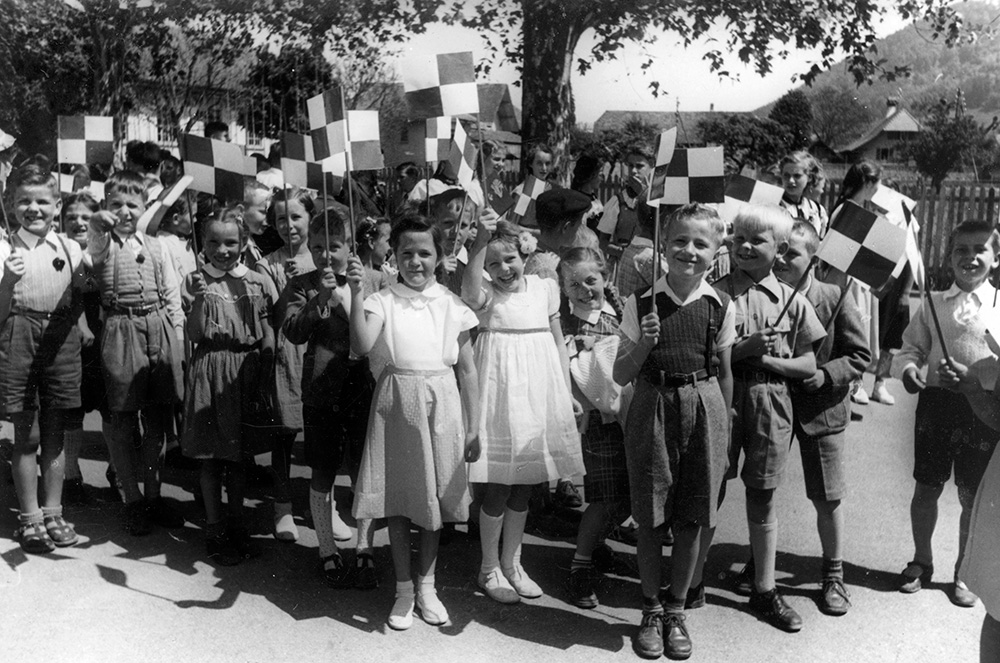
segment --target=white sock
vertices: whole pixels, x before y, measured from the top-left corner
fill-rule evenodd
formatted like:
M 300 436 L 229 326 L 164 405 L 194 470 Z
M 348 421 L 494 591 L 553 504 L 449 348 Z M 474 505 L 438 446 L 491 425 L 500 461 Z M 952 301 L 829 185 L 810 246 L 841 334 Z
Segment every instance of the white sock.
M 503 543 L 501 557 L 501 565 L 503 569 L 510 570 L 520 565 L 521 546 L 527 517 L 527 510 L 521 511 L 516 511 L 509 509 L 505 509 L 503 527 Z
M 330 492 L 320 492 L 310 488 L 310 507 L 319 547 L 319 557 L 324 558 L 338 551 L 332 528 L 332 501 Z
M 480 535 L 482 555 L 481 573 L 488 573 L 500 565 L 500 561 L 498 552 L 500 539 L 504 523 L 504 516 L 490 516 L 485 511 L 481 511 L 479 520 L 480 526 Z

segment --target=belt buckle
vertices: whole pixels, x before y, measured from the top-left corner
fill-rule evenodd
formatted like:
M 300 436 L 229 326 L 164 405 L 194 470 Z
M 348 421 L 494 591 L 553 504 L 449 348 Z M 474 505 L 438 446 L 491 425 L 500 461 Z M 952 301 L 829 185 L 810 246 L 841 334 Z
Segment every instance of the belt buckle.
M 754 381 L 765 383 L 769 381 L 769 377 L 767 371 L 761 370 L 755 370 L 753 373 L 753 377 Z

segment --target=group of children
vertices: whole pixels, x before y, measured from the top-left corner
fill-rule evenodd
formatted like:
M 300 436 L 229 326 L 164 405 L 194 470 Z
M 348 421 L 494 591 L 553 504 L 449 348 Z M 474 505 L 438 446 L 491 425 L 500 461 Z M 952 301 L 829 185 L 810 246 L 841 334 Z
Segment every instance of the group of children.
M 664 211 L 660 250 L 653 246 L 655 212 L 631 191 L 613 221 L 607 215 L 596 225 L 604 244 L 620 244 L 612 265 L 595 236 L 581 230 L 593 198 L 568 188 L 545 191 L 535 203 L 535 227 L 529 230 L 458 200 L 448 185 L 390 220 L 365 220 L 355 231 L 346 209 L 299 189 L 269 190 L 248 182 L 244 200 L 221 208 L 202 220 L 193 263 L 183 270 L 165 241 L 136 229 L 146 206 L 146 182 L 125 170 L 109 177 L 104 208 L 78 197 L 62 202 L 52 173 L 31 165 L 14 173 L 7 188 L 18 229 L 1 245 L 0 312 L 0 387 L 4 416 L 15 424 L 13 470 L 20 511 L 17 539 L 26 551 L 40 553 L 78 541 L 61 510 L 65 450 L 82 424 L 81 384 L 95 360 L 101 369 L 105 434 L 130 534 L 185 522 L 159 495 L 160 456 L 182 402 L 180 445 L 184 455 L 199 461 L 208 558 L 227 566 L 259 554 L 243 518 L 248 455 L 270 449 L 275 476 L 275 537 L 297 541 L 289 481 L 293 442 L 302 432 L 310 470 L 309 501 L 323 575 L 332 586 L 374 587 L 373 522 L 386 519 L 397 585 L 387 625 L 406 630 L 416 614 L 431 625 L 450 619 L 434 587 L 442 526 L 469 521 L 474 491 L 482 558 L 477 583 L 488 597 L 505 604 L 543 595 L 520 559 L 532 487 L 583 474 L 586 501 L 567 584 L 574 605 L 595 608 L 608 530 L 631 514 L 638 526 L 637 556 L 643 615 L 634 646 L 643 657 L 688 658 L 693 650 L 684 612 L 705 605 L 704 568 L 729 481 L 739 474 L 745 486 L 751 558 L 738 580 L 754 612 L 781 630 L 799 631 L 803 622 L 774 584 L 778 531 L 774 494 L 782 481 L 793 437 L 799 440 L 808 497 L 815 506 L 823 556 L 821 609 L 840 616 L 851 607 L 843 573 L 844 454 L 851 392 L 872 358 L 856 300 L 847 289 L 821 282 L 809 273 L 825 227 L 776 207 L 746 206 L 729 228 L 713 208 L 698 203 Z M 913 506 L 916 555 L 904 572 L 904 592 L 930 580 L 936 500 L 954 462 L 966 530 L 973 497 L 998 435 L 988 418 L 959 444 L 947 443 L 977 408 L 917 369 L 943 361 L 922 309 L 908 329 L 899 362 L 907 389 L 922 390 L 917 413 L 917 486 Z M 951 251 L 956 286 L 935 296 L 954 365 L 976 367 L 993 356 L 983 340 L 980 309 L 996 303 L 987 276 L 1000 260 L 1000 236 L 987 224 L 958 226 Z M 339 516 L 332 492 L 335 476 L 346 470 L 353 482 L 358 554 L 347 565 L 336 544 L 356 536 Z M 712 285 L 706 280 L 729 233 L 732 271 Z M 285 246 L 266 255 L 254 241 L 267 223 L 277 228 Z M 636 188 L 648 186 L 649 156 L 629 156 Z M 668 529 L 673 538 L 670 584 L 661 583 L 662 544 Z M 192 210 L 185 205 L 167 216 L 182 225 Z M 410 555 L 413 529 L 420 538 L 415 571 Z M 87 310 L 87 299 L 99 301 L 100 314 Z M 613 282 L 628 284 L 624 301 Z

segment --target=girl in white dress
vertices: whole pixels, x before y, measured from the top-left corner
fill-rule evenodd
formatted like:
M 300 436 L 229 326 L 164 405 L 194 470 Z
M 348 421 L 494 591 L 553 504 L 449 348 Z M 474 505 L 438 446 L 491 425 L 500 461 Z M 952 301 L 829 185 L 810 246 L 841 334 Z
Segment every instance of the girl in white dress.
M 479 522 L 483 560 L 477 582 L 487 595 L 503 604 L 541 596 L 542 590 L 526 575 L 519 560 L 530 492 L 534 485 L 567 476 L 585 474 L 574 414 L 583 411 L 570 394 L 568 361 L 559 319 L 559 293 L 556 281 L 524 274 L 524 260 L 534 240 L 528 233 L 486 211 L 482 217 L 463 280 L 462 297 L 479 315 L 480 331 L 475 347 L 475 361 L 479 376 L 480 417 L 479 422 L 480 459 L 470 466 L 470 482 L 487 484 Z M 502 553 L 497 555 L 501 532 L 504 540 Z M 483 282 L 484 266 L 492 282 Z
M 470 500 L 464 463 L 477 460 L 478 382 L 469 331 L 477 325 L 476 317 L 460 299 L 437 282 L 435 274 L 445 255 L 441 230 L 416 213 L 398 219 L 389 237 L 399 271 L 399 281 L 365 299 L 361 296 L 364 266 L 356 256 L 349 259 L 347 275 L 351 290 L 351 344 L 354 354 L 366 356 L 375 346 L 380 358 L 375 391 L 354 502 L 354 518 L 387 518 L 396 581 L 396 597 L 387 625 L 399 631 L 410 627 L 415 606 L 426 623 L 440 626 L 448 621 L 448 613 L 435 593 L 434 578 L 440 531 L 445 522 L 467 522 Z M 410 572 L 410 523 L 421 529 L 418 576 L 415 588 Z M 453 368 L 457 362 L 462 389 L 460 397 Z

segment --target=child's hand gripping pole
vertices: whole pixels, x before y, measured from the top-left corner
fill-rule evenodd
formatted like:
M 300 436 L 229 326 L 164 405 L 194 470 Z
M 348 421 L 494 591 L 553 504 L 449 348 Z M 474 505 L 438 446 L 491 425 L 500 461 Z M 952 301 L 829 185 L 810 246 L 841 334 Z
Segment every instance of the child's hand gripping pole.
M 934 303 L 931 295 L 929 279 L 925 279 L 925 292 L 927 304 L 930 311 L 933 322 L 941 349 L 944 361 L 951 367 L 953 371 L 958 372 L 947 350 L 945 342 Z
M 660 210 L 661 206 L 658 201 L 655 210 L 654 241 L 652 275 L 651 306 L 651 312 L 658 315 L 656 299 L 655 287 L 659 280 L 661 243 Z
M 192 249 L 195 258 L 196 270 L 200 271 L 202 267 L 202 263 L 198 239 L 198 231 L 199 229 L 192 219 L 192 229 L 191 233 Z M 192 200 L 192 191 L 188 188 L 185 193 L 188 201 L 189 215 L 195 208 L 195 201 Z

